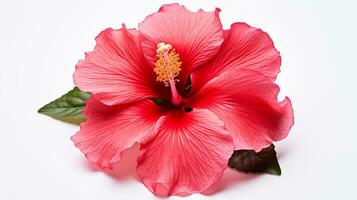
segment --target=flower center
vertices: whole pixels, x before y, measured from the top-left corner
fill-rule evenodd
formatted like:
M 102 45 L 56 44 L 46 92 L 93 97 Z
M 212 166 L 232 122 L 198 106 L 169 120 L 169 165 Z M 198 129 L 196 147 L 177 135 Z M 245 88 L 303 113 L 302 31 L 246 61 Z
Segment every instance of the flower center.
M 181 66 L 182 62 L 180 60 L 179 54 L 174 50 L 170 44 L 166 44 L 162 42 L 157 45 L 156 55 L 157 57 L 155 64 L 154 72 L 155 72 L 157 76 L 156 80 L 159 82 L 163 82 L 166 87 L 170 86 L 172 97 L 172 102 L 175 106 L 179 106 L 182 102 L 182 98 L 177 91 L 175 83 L 180 81 L 176 78 L 181 70 Z

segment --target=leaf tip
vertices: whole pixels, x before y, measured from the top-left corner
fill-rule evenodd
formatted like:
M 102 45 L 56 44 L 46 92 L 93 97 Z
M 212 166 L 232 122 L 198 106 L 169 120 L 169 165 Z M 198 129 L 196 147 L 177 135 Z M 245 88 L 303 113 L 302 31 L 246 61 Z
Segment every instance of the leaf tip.
M 44 114 L 45 106 L 42 106 L 41 108 L 37 110 L 37 113 L 42 114 Z
M 266 170 L 266 174 L 267 173 L 272 175 L 281 176 L 281 170 L 280 166 L 275 166 L 274 168 L 270 168 Z

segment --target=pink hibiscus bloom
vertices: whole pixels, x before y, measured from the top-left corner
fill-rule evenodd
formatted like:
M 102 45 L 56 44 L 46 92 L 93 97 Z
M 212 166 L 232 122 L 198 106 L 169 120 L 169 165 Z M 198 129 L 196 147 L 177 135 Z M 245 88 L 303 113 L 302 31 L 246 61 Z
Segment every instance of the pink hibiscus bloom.
M 219 17 L 219 8 L 211 12 L 202 11 L 192 12 L 177 4 L 163 5 L 158 12 L 150 15 L 139 26 L 139 30 L 123 27 L 118 30 L 106 29 L 95 38 L 97 43 L 94 51 L 87 53 L 84 60 L 78 62 L 74 75 L 74 82 L 81 90 L 91 92 L 93 96 L 87 103 L 84 114 L 88 121 L 81 124 L 80 130 L 72 138 L 73 142 L 85 155 L 88 159 L 102 168 L 111 168 L 113 164 L 120 160 L 122 152 L 137 143 L 141 144 L 141 154 L 137 161 L 137 174 L 148 189 L 157 194 L 159 188 L 163 188 L 166 195 L 186 195 L 203 191 L 219 179 L 227 167 L 227 163 L 234 150 L 243 149 L 252 149 L 258 151 L 286 137 L 293 123 L 293 113 L 290 100 L 286 98 L 279 103 L 277 99 L 279 88 L 274 82 L 279 71 L 281 58 L 267 33 L 243 23 L 234 23 L 229 30 L 223 30 Z

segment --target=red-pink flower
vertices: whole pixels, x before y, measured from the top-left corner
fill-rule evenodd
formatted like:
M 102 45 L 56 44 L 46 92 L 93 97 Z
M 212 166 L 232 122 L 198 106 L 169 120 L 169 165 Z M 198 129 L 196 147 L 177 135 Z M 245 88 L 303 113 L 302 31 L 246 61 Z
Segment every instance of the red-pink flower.
M 233 151 L 239 149 L 253 149 L 258 151 L 271 144 L 286 137 L 293 123 L 293 113 L 290 100 L 286 98 L 279 103 L 277 99 L 279 88 L 274 82 L 279 71 L 281 58 L 267 33 L 243 23 L 234 23 L 229 30 L 223 30 L 219 17 L 219 8 L 211 12 L 198 11 L 192 12 L 177 4 L 163 5 L 158 12 L 150 15 L 139 26 L 139 30 L 123 27 L 118 30 L 106 29 L 97 36 L 95 49 L 77 64 L 74 76 L 75 84 L 82 90 L 91 92 L 93 96 L 88 102 L 84 111 L 87 121 L 81 124 L 80 130 L 72 138 L 75 144 L 85 155 L 88 159 L 103 168 L 111 168 L 113 164 L 120 160 L 122 151 L 140 142 L 142 154 L 138 157 L 137 173 L 148 189 L 154 193 L 158 193 L 158 188 L 164 188 L 167 195 L 185 195 L 203 191 L 218 180 L 227 166 L 227 162 Z

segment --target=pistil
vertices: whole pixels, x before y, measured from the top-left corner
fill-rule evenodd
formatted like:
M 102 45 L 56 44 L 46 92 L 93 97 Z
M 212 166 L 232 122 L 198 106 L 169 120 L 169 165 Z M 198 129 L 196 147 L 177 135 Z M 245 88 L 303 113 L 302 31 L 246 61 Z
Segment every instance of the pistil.
M 182 103 L 182 98 L 178 92 L 176 88 L 175 81 L 172 79 L 170 80 L 169 81 L 171 92 L 171 100 L 173 104 L 173 105 L 178 106 L 180 106 Z
M 170 44 L 160 43 L 157 46 L 156 57 L 157 55 L 157 60 L 155 64 L 154 72 L 156 73 L 158 82 L 163 82 L 166 87 L 170 86 L 172 98 L 171 99 L 173 105 L 178 106 L 182 104 L 182 98 L 178 92 L 176 86 L 176 82 L 179 82 L 179 79 L 176 78 L 181 70 L 181 64 L 179 54 L 174 50 Z

